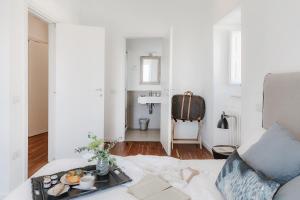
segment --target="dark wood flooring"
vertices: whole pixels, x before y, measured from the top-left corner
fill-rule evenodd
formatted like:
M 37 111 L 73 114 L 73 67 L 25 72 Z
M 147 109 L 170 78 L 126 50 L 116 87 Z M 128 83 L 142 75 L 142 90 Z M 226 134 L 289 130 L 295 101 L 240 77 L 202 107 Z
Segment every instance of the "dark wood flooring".
M 42 134 L 41 134 L 34 136 L 28 138 L 28 176 L 30 177 L 32 175 L 39 169 L 43 166 L 48 163 L 48 133 L 44 133 Z
M 122 142 L 117 144 L 116 145 L 112 150 L 111 153 L 115 155 L 125 156 L 138 155 L 138 154 L 145 155 L 150 155 L 165 156 L 167 155 L 160 142 Z M 213 158 L 209 151 L 208 150 L 204 148 L 201 150 L 198 145 L 188 144 L 175 144 L 171 154 L 171 156 L 176 158 L 185 160 L 192 159 L 211 159 Z
M 28 175 L 30 176 L 48 162 L 48 134 L 46 133 L 35 136 L 29 138 L 29 151 Z M 114 155 L 125 156 L 137 155 L 139 154 L 144 155 L 148 155 L 167 156 L 160 142 L 120 142 L 110 151 Z M 176 158 L 185 160 L 192 159 L 211 159 L 213 158 L 209 151 L 204 148 L 201 150 L 198 145 L 184 144 L 175 144 L 171 154 L 171 156 Z

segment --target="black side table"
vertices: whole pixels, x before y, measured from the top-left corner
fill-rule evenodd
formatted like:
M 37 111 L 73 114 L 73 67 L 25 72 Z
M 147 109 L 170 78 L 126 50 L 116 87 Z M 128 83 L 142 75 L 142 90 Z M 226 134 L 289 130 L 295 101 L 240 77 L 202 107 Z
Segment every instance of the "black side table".
M 212 146 L 212 150 L 214 159 L 227 159 L 237 148 L 237 146 L 227 145 L 217 145 L 213 147 Z

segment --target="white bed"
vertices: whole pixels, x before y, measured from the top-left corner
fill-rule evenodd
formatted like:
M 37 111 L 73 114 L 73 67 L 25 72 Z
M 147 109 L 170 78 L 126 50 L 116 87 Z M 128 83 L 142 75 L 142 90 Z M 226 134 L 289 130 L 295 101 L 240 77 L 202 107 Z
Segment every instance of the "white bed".
M 129 183 L 104 191 L 96 192 L 90 195 L 85 196 L 77 199 L 96 200 L 102 199 L 107 200 L 135 200 L 134 197 L 127 193 L 127 188 L 141 179 L 146 173 L 161 174 L 163 173 L 171 179 L 173 178 L 172 185 L 183 191 L 190 196 L 192 200 L 219 200 L 223 199 L 216 187 L 214 183 L 225 161 L 223 160 L 180 160 L 169 157 L 147 156 L 137 155 L 139 156 L 120 157 L 116 157 L 118 166 L 133 179 L 133 182 Z M 39 176 L 52 174 L 57 172 L 79 167 L 90 165 L 85 159 L 65 159 L 53 161 L 42 168 L 32 176 Z M 30 178 L 27 181 L 10 193 L 6 200 L 32 200 L 31 187 Z M 177 172 L 177 170 L 186 167 L 191 167 L 200 171 L 200 175 L 194 177 L 188 185 L 183 182 L 177 181 L 176 176 L 172 176 Z

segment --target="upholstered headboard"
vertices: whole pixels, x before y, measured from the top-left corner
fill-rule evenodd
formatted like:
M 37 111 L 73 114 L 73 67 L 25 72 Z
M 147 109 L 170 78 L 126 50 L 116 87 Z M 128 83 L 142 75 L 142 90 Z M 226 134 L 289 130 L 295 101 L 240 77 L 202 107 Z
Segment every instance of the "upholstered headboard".
M 266 75 L 264 82 L 264 90 L 263 113 L 263 128 L 269 128 L 274 122 L 278 122 L 288 129 L 293 133 L 300 139 L 300 71 L 295 73 L 273 74 Z

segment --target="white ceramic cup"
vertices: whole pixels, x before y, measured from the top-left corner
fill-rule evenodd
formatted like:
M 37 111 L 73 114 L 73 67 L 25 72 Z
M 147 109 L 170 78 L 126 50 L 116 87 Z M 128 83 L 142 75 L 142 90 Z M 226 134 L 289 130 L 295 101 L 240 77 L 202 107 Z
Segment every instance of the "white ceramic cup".
M 79 183 L 80 188 L 85 189 L 91 189 L 94 185 L 95 180 L 95 176 L 89 175 L 85 175 L 87 176 L 83 176 L 80 180 L 80 185 Z

